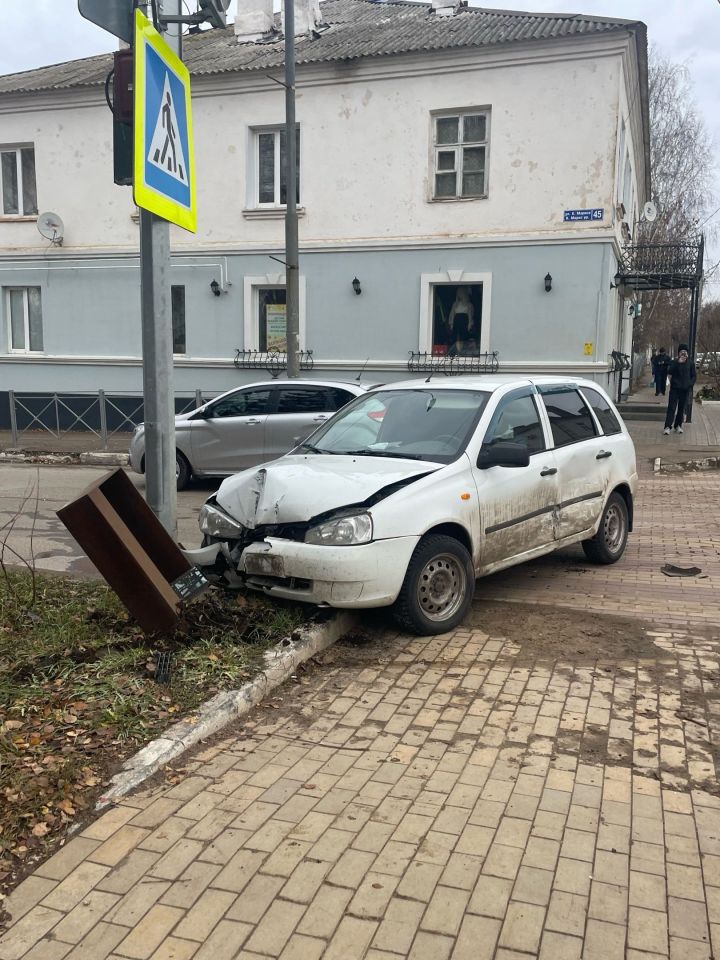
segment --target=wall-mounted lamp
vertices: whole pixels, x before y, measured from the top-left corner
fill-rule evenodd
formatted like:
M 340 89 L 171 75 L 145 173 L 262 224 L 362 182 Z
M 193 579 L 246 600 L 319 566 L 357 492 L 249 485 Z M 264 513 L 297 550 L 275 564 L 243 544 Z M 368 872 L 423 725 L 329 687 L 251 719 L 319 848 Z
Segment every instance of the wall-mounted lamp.
M 219 297 L 221 294 L 222 290 L 220 285 L 216 279 L 213 279 L 210 284 L 210 288 L 214 296 Z
M 352 281 L 352 286 L 355 294 L 360 295 L 362 291 L 361 288 L 361 284 L 359 280 L 356 275 Z
M 623 275 L 618 271 L 615 275 L 612 282 L 610 284 L 610 289 L 614 289 L 617 288 L 623 284 Z
M 548 272 L 544 278 L 544 286 L 545 292 L 550 292 L 552 288 L 552 275 Z

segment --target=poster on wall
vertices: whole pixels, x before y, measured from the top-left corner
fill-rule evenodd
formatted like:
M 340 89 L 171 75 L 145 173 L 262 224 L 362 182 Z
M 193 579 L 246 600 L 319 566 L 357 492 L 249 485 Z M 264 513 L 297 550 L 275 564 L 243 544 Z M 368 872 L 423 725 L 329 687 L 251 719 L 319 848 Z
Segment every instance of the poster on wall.
M 286 304 L 267 304 L 266 309 L 266 328 L 267 350 L 270 351 L 286 352 L 287 348 L 286 319 Z

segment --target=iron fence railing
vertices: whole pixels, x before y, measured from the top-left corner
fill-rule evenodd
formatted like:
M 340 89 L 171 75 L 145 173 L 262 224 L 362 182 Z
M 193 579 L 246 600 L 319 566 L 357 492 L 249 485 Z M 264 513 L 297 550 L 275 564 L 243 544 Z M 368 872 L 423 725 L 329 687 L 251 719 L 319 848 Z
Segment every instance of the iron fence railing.
M 288 367 L 287 352 L 249 350 L 245 350 L 237 348 L 233 362 L 237 369 L 265 369 L 274 379 Z M 299 351 L 299 369 L 307 371 L 312 370 L 314 362 L 312 349 L 304 351 Z
M 142 396 L 131 394 L 114 394 L 110 396 L 102 389 L 95 394 L 33 394 L 8 391 L 10 433 L 13 446 L 17 446 L 20 437 L 30 432 L 43 432 L 57 438 L 72 432 L 88 432 L 99 438 L 106 449 L 110 437 L 121 432 L 131 432 L 144 418 L 144 401 Z M 202 390 L 196 390 L 192 396 L 176 398 L 175 409 L 176 415 L 199 407 L 204 402 Z
M 612 351 L 610 355 L 610 360 L 612 364 L 612 372 L 624 371 L 630 369 L 631 365 L 631 360 L 629 355 L 616 351 Z
M 499 368 L 499 356 L 497 351 L 490 353 L 481 353 L 473 355 L 461 355 L 439 354 L 410 351 L 407 367 L 410 373 L 424 373 L 449 375 L 496 373 Z

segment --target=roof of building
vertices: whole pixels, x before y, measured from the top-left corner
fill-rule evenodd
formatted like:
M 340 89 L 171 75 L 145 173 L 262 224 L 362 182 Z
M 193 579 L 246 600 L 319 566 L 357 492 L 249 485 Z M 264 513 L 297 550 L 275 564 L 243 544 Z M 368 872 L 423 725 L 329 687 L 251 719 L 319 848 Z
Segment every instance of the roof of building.
M 451 17 L 439 16 L 431 11 L 431 4 L 396 0 L 325 0 L 321 4 L 321 13 L 326 26 L 314 36 L 298 38 L 296 42 L 296 61 L 298 65 L 356 60 L 360 58 L 478 47 L 605 34 L 638 28 L 644 33 L 644 26 L 636 21 L 575 14 L 543 14 L 463 6 Z M 204 76 L 229 72 L 266 70 L 281 67 L 284 61 L 284 44 L 280 34 L 259 42 L 238 43 L 231 26 L 226 30 L 207 30 L 183 39 L 183 58 L 193 76 Z M 95 86 L 104 82 L 112 63 L 112 53 L 0 76 L 0 94 L 21 93 Z

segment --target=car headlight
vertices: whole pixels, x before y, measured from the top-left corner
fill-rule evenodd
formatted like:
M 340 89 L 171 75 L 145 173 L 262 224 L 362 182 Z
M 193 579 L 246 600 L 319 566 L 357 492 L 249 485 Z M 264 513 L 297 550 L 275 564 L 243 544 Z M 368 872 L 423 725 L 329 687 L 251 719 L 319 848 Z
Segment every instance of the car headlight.
M 140 423 L 135 426 L 133 433 L 133 437 L 137 437 L 141 432 L 144 432 L 144 423 Z
M 373 523 L 371 517 L 367 512 L 333 519 L 310 528 L 307 532 L 305 538 L 306 543 L 336 546 L 361 544 L 371 542 L 373 533 Z
M 243 529 L 242 525 L 236 521 L 232 517 L 219 507 L 210 503 L 205 503 L 200 510 L 198 522 L 202 532 L 212 537 L 227 537 L 236 539 L 241 536 Z

